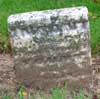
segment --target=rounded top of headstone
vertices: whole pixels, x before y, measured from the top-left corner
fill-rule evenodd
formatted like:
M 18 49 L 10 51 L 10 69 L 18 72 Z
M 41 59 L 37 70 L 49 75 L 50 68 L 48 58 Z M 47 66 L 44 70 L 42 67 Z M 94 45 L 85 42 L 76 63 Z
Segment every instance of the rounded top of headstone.
M 41 26 L 42 25 L 46 25 L 51 24 L 51 18 L 59 18 L 60 22 L 65 22 L 65 20 L 61 21 L 61 17 L 64 16 L 69 18 L 66 19 L 68 19 L 67 21 L 73 20 L 74 21 L 78 21 L 82 22 L 82 20 L 88 21 L 88 11 L 86 7 L 82 6 L 83 7 L 78 7 L 64 8 L 51 10 L 37 11 L 29 12 L 18 14 L 12 15 L 8 17 L 8 25 L 10 26 L 14 25 L 12 26 L 16 26 L 17 23 L 22 23 L 17 25 L 19 25 L 19 26 L 23 25 L 27 26 L 33 24 L 37 25 L 37 23 L 40 22 L 42 23 L 38 24 L 39 25 Z

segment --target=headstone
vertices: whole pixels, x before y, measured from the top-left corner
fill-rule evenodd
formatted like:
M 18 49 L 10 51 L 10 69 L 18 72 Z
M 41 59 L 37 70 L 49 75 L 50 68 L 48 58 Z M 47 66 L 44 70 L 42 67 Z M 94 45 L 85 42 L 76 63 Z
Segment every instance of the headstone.
M 90 44 L 89 42 L 90 40 L 88 16 L 88 11 L 86 7 L 73 7 L 71 8 L 66 8 L 50 10 L 41 11 L 37 11 L 25 13 L 20 14 L 12 15 L 8 18 L 8 24 L 10 35 L 13 52 L 14 63 L 15 65 L 16 76 L 20 84 L 21 83 L 22 83 L 27 86 L 31 86 L 35 88 L 39 87 L 40 88 L 51 88 L 60 83 L 66 81 L 70 84 L 75 84 L 75 86 L 84 84 L 83 85 L 87 84 L 88 87 L 90 83 L 87 82 L 91 79 L 87 80 L 90 74 L 91 56 Z

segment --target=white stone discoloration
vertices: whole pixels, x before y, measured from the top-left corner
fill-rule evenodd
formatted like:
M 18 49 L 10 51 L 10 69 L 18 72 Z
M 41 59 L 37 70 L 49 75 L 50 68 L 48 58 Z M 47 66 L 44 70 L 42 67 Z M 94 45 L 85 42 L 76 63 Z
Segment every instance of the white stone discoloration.
M 85 7 L 75 7 L 71 8 L 67 8 L 51 10 L 39 11 L 37 11 L 25 13 L 20 14 L 12 15 L 8 18 L 8 25 L 11 38 L 15 64 L 16 74 L 19 80 L 22 81 L 24 80 L 28 82 L 30 79 L 31 81 L 30 82 L 34 81 L 34 79 L 41 78 L 41 77 L 45 79 L 50 77 L 55 79 L 60 78 L 64 75 L 66 79 L 67 74 L 70 74 L 73 78 L 73 75 L 77 74 L 76 76 L 76 80 L 79 74 L 79 70 L 81 70 L 87 67 L 87 65 L 90 65 L 91 61 L 91 54 L 89 41 L 90 37 L 89 31 L 88 12 L 87 8 Z M 74 74 L 73 70 L 74 71 L 76 72 Z M 85 75 L 85 71 L 84 69 L 84 73 Z

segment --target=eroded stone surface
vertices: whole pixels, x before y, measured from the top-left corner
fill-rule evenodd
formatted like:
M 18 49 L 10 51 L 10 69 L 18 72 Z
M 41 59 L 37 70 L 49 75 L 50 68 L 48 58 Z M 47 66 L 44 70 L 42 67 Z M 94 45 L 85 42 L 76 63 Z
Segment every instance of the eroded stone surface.
M 8 23 L 12 44 L 13 52 L 15 67 L 17 77 L 19 81 L 24 83 L 26 86 L 30 86 L 30 84 L 32 84 L 36 86 L 43 86 L 52 87 L 56 84 L 52 84 L 54 83 L 67 80 L 69 82 L 77 81 L 79 82 L 83 79 L 88 78 L 88 74 L 90 74 L 91 70 L 89 66 L 91 63 L 91 54 L 89 40 L 90 39 L 89 32 L 88 11 L 86 7 L 77 7 L 75 8 L 71 8 L 57 9 L 53 10 L 39 11 L 24 13 L 20 14 L 12 15 L 8 18 Z M 87 80 L 85 80 L 86 82 L 87 84 Z

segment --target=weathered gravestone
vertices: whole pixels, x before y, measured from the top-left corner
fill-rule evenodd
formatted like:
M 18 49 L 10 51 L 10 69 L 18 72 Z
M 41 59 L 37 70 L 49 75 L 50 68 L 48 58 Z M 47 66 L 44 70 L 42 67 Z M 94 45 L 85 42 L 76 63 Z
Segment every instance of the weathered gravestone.
M 66 81 L 70 84 L 75 84 L 75 86 L 82 85 L 83 83 L 83 86 L 87 84 L 87 86 L 90 86 L 91 79 L 89 78 L 91 73 L 90 70 L 91 58 L 91 54 L 89 41 L 90 37 L 89 31 L 88 12 L 87 8 L 85 7 L 75 7 L 71 8 L 67 8 L 51 10 L 39 11 L 37 11 L 25 13 L 20 14 L 12 15 L 8 18 L 8 22 L 9 30 L 11 38 L 15 66 L 16 76 L 19 82 L 24 84 L 27 86 L 31 86 L 35 88 L 38 86 L 38 87 L 45 88 L 51 88 L 55 86 L 57 84 L 61 82 Z

